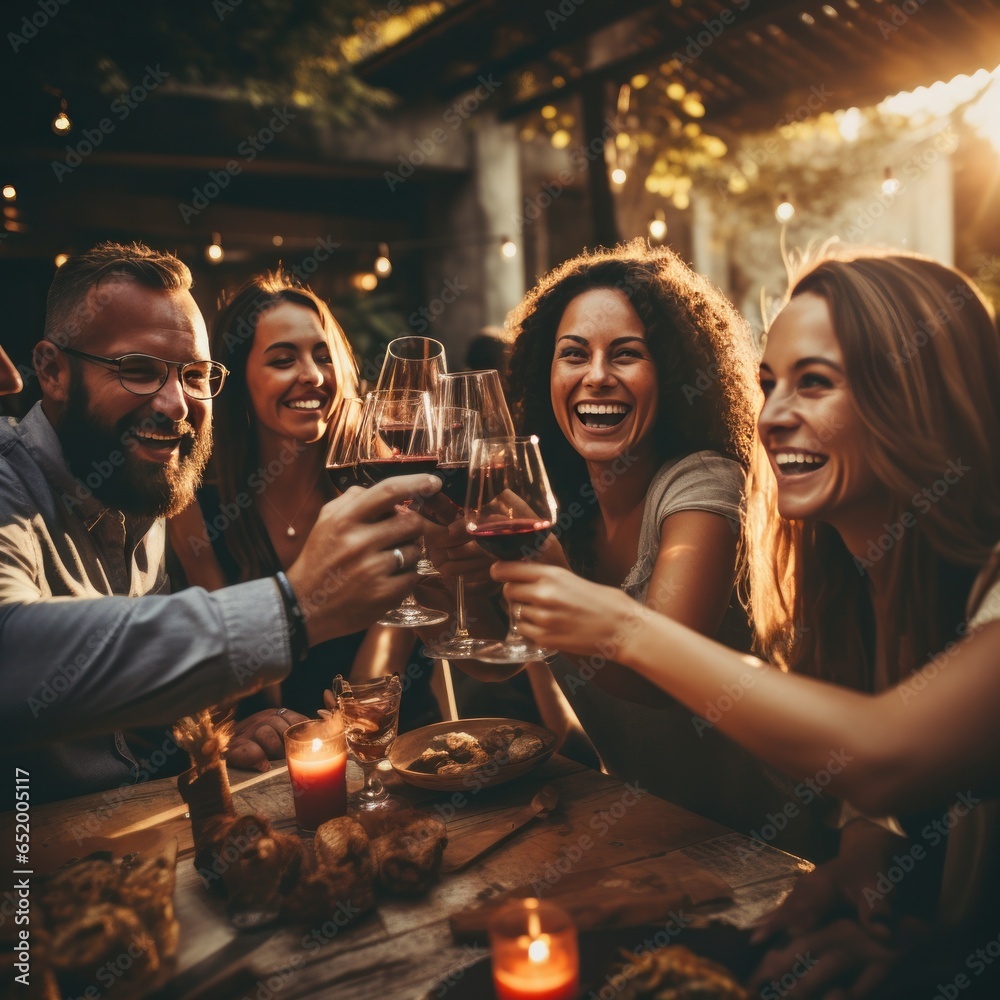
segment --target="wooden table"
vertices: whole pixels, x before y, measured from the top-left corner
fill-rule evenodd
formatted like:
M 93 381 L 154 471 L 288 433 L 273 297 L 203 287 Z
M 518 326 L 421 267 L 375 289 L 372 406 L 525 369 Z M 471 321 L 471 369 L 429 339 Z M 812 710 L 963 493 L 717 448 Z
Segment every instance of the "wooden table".
M 417 1000 L 445 976 L 457 983 L 468 964 L 485 955 L 485 948 L 455 944 L 448 925 L 449 914 L 514 887 L 559 872 L 581 872 L 679 853 L 730 884 L 734 901 L 720 916 L 742 927 L 778 903 L 798 873 L 812 868 L 807 862 L 759 844 L 649 794 L 637 794 L 618 781 L 556 755 L 534 773 L 498 788 L 470 792 L 433 794 L 403 785 L 393 776 L 391 787 L 446 820 L 450 843 L 524 805 L 545 782 L 559 789 L 560 803 L 549 817 L 535 821 L 465 870 L 445 877 L 426 897 L 416 900 L 381 898 L 376 914 L 347 929 L 314 934 L 306 927 L 285 927 L 241 936 L 226 922 L 221 902 L 207 893 L 193 869 L 191 830 L 184 817 L 156 818 L 180 803 L 175 779 L 156 780 L 125 789 L 59 802 L 32 810 L 32 862 L 38 871 L 82 837 L 106 837 L 129 827 L 145 825 L 177 836 L 179 847 L 175 904 L 181 928 L 178 970 L 181 974 L 203 960 L 223 956 L 244 966 L 239 988 L 203 995 L 272 998 L 335 997 L 340 1000 Z M 238 812 L 261 812 L 281 830 L 294 828 L 290 787 L 284 767 L 240 785 L 247 772 L 233 772 L 234 798 Z M 187 995 L 176 990 L 163 996 Z

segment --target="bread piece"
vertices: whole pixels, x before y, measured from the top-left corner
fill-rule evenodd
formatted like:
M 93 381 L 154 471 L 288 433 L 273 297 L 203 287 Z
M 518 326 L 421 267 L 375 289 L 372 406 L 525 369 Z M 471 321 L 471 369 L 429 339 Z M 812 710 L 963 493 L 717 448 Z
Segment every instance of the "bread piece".
M 143 927 L 137 915 L 131 909 L 106 903 L 102 903 L 88 907 L 80 918 L 54 932 L 52 947 L 52 963 L 57 970 L 72 973 L 83 979 L 93 978 L 97 970 L 106 963 L 127 955 L 131 962 L 118 962 L 116 968 L 121 971 L 123 980 L 135 982 L 154 974 L 159 968 L 159 958 L 155 942 Z
M 506 751 L 509 762 L 513 764 L 525 761 L 544 751 L 545 745 L 539 737 L 532 735 L 522 735 L 514 740 Z
M 351 867 L 360 879 L 370 881 L 374 878 L 374 867 L 371 859 L 369 838 L 364 828 L 353 818 L 345 816 L 332 819 L 320 825 L 315 836 L 314 843 L 318 867 L 330 870 L 345 867 Z
M 389 891 L 402 894 L 423 894 L 437 880 L 447 839 L 447 831 L 441 820 L 426 814 L 406 811 L 397 815 L 395 828 L 388 824 L 385 832 L 372 841 L 371 849 L 380 885 Z

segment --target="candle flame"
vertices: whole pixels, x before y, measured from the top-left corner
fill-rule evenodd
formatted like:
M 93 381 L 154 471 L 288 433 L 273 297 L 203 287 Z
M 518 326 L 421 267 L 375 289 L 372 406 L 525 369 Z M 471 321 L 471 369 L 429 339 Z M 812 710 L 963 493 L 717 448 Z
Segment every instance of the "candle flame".
M 532 940 L 528 948 L 528 956 L 530 961 L 534 963 L 542 963 L 547 961 L 550 956 L 550 950 L 546 940 L 547 934 Z
M 317 754 L 322 748 L 323 742 L 321 738 L 314 738 L 312 741 L 312 751 Z
M 541 931 L 541 926 L 540 917 L 537 910 L 533 910 L 528 913 L 528 931 L 529 937 L 533 940 L 539 938 Z

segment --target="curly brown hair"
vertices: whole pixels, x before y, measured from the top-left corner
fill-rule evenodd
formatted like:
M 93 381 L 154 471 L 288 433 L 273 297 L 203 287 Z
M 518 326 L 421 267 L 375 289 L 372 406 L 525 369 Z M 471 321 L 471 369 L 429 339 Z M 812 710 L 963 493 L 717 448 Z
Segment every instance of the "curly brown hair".
M 549 383 L 557 329 L 569 301 L 596 287 L 618 290 L 625 294 L 645 327 L 647 343 L 657 369 L 659 398 L 654 438 L 661 461 L 703 450 L 714 450 L 748 467 L 755 438 L 755 419 L 758 403 L 757 358 L 749 328 L 731 303 L 707 278 L 694 272 L 671 249 L 650 247 L 643 239 L 637 239 L 614 247 L 581 253 L 545 275 L 507 319 L 507 330 L 515 340 L 510 366 L 508 397 L 518 432 L 538 434 L 552 485 L 561 508 L 578 497 L 588 478 L 585 462 L 562 434 L 552 408 Z M 567 537 L 570 543 L 587 521 L 584 517 Z

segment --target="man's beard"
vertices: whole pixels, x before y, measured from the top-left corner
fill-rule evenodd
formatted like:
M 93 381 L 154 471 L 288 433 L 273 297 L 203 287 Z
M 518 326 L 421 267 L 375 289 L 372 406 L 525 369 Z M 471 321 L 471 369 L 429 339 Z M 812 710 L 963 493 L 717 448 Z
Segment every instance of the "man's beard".
M 74 475 L 106 506 L 139 517 L 174 516 L 192 503 L 212 450 L 211 420 L 208 416 L 199 431 L 186 421 L 176 423 L 154 413 L 141 417 L 134 412 L 124 417 L 112 428 L 99 423 L 90 410 L 89 393 L 79 381 L 73 381 L 57 432 L 67 464 Z M 132 430 L 157 434 L 171 433 L 181 437 L 178 462 L 163 464 L 145 461 L 135 455 Z

